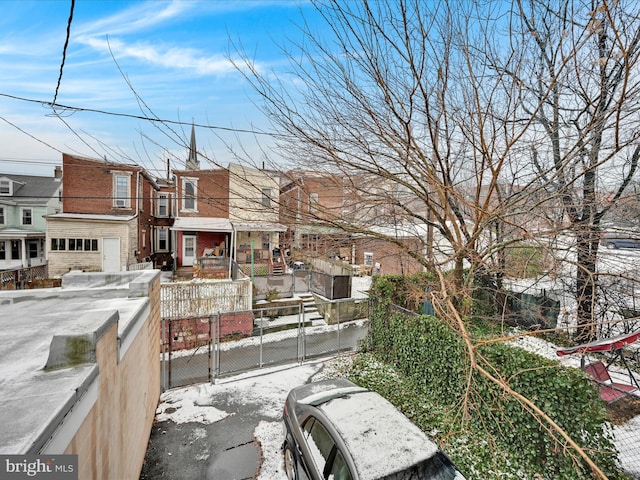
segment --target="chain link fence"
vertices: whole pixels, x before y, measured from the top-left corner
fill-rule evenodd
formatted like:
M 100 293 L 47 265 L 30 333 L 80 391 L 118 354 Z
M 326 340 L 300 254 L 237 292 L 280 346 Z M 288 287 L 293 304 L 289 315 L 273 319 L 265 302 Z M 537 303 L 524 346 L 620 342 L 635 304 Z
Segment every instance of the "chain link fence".
M 192 384 L 212 381 L 218 377 L 255 369 L 352 352 L 358 349 L 361 340 L 367 335 L 368 300 L 345 299 L 338 301 L 288 305 L 178 319 L 166 318 L 162 320 L 162 390 Z

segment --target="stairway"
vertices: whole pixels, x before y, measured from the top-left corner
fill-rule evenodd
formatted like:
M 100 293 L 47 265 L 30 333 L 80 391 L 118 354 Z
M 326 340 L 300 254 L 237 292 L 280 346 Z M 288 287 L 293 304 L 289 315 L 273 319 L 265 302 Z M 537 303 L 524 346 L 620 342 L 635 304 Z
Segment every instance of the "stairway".
M 311 321 L 324 320 L 323 316 L 319 312 L 317 307 L 315 303 L 315 299 L 312 294 L 308 293 L 298 295 L 302 298 L 303 309 L 303 316 L 305 321 Z

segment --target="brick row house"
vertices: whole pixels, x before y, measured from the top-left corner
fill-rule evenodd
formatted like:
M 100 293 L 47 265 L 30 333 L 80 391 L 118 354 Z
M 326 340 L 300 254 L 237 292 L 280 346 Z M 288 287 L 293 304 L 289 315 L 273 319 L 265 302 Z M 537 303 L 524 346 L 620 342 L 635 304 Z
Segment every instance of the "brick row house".
M 61 187 L 61 171 L 57 168 L 53 177 L 5 174 L 0 174 L 0 271 L 4 270 L 21 269 L 46 265 L 46 250 L 45 246 L 46 230 L 46 223 L 45 216 L 60 211 L 61 207 L 60 191 Z
M 279 191 L 279 177 L 272 172 L 231 164 L 228 168 L 177 170 L 173 171 L 177 193 L 176 218 L 172 229 L 175 236 L 177 268 L 188 269 L 195 264 L 202 270 L 217 271 L 220 277 L 226 269 L 231 276 L 231 260 L 235 261 L 245 273 L 263 274 L 284 273 L 284 267 L 278 236 L 287 229 L 279 221 L 278 201 Z
M 279 177 L 272 172 L 232 164 L 227 168 L 201 169 L 195 151 L 194 129 L 185 170 L 173 170 L 171 179 L 153 178 L 143 167 L 63 154 L 63 179 L 62 212 L 47 215 L 47 254 L 50 276 L 58 277 L 71 270 L 115 272 L 128 269 L 132 264 L 151 261 L 156 268 L 172 268 L 183 276 L 202 275 L 226 279 L 233 275 L 233 259 L 247 275 L 284 273 L 284 264 L 279 246 L 279 237 L 286 229 L 278 220 Z
M 71 270 L 114 272 L 128 269 L 129 265 L 150 260 L 157 266 L 164 265 L 171 260 L 170 228 L 172 215 L 171 206 L 172 186 L 170 182 L 159 183 L 140 166 L 93 159 L 63 153 L 63 191 L 61 212 L 47 216 L 47 254 L 50 276 L 56 278 Z
M 402 202 L 415 201 L 404 193 L 395 191 L 393 186 L 380 185 L 378 178 L 373 179 L 363 176 L 346 178 L 341 175 L 308 171 L 291 171 L 285 176 L 281 187 L 280 206 L 281 222 L 288 227 L 282 241 L 284 247 L 308 256 L 317 257 L 351 265 L 356 272 L 370 273 L 376 263 L 382 266 L 382 273 L 409 274 L 424 270 L 423 265 L 408 254 L 407 249 L 422 255 L 427 255 L 425 246 L 426 226 L 404 225 L 401 213 L 394 210 L 394 206 L 389 203 L 390 192 Z M 401 245 L 396 246 L 380 238 L 381 236 L 392 237 Z

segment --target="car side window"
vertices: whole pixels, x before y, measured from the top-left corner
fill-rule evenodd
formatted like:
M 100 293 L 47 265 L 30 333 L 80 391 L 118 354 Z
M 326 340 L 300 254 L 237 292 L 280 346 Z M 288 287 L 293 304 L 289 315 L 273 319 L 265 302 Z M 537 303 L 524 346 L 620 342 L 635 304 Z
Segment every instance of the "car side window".
M 323 425 L 312 416 L 305 424 L 303 428 L 304 436 L 318 472 L 326 479 L 339 480 L 351 480 L 351 475 L 341 452 L 337 450 L 335 443 Z
M 332 466 L 330 479 L 337 480 L 352 480 L 352 477 L 342 453 L 338 449 Z

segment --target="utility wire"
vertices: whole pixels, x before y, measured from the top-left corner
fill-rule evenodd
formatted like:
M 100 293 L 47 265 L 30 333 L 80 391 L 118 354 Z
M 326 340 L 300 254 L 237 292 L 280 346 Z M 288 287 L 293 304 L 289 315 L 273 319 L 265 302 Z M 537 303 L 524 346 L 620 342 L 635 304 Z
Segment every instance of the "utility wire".
M 57 107 L 71 111 L 72 113 L 83 112 L 95 113 L 119 117 L 129 118 L 147 121 L 155 123 L 164 123 L 178 125 L 194 126 L 212 130 L 218 130 L 239 133 L 248 133 L 258 135 L 277 137 L 282 135 L 274 133 L 255 130 L 233 128 L 188 122 L 155 118 L 147 117 L 149 116 L 112 112 L 105 110 L 69 106 L 63 104 L 17 96 L 4 93 L 0 93 L 0 97 L 32 103 L 38 103 L 44 106 L 53 108 Z
M 71 0 L 71 5 L 69 17 L 67 25 L 66 37 L 63 49 L 62 58 L 59 75 L 52 104 L 56 104 L 57 97 L 58 93 L 61 83 L 63 72 L 63 70 L 66 58 L 66 53 L 70 37 L 70 33 L 74 10 L 75 0 Z

